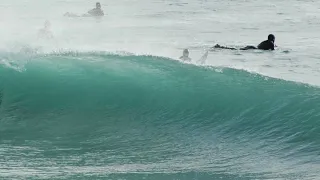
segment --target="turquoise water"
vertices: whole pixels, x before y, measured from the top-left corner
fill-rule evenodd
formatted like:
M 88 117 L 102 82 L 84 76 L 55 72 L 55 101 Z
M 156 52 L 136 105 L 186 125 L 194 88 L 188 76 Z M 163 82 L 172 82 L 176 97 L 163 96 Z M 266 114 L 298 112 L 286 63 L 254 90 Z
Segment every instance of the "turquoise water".
M 265 1 L 259 0 L 238 1 L 172 0 L 137 0 L 101 1 L 102 7 L 107 16 L 100 19 L 62 17 L 67 12 L 81 14 L 92 8 L 96 2 L 80 0 L 65 1 L 49 0 L 32 0 L 28 1 L 2 0 L 0 6 L 0 180 L 24 179 L 39 180 L 46 179 L 85 180 L 89 179 L 142 180 L 210 180 L 214 179 L 231 180 L 316 180 L 320 178 L 320 75 L 319 2 L 294 0 L 290 2 L 278 0 Z M 228 46 L 241 47 L 247 45 L 256 45 L 266 38 L 269 33 L 275 33 L 277 48 L 274 52 L 211 50 L 202 65 L 195 63 L 208 49 L 217 43 Z M 51 22 L 52 40 L 37 38 L 37 33 L 46 19 Z M 183 63 L 177 60 L 184 48 L 189 48 L 192 63 Z
M 165 58 L 151 56 L 117 55 L 100 52 L 86 53 L 71 53 L 36 55 L 20 71 L 0 65 L 1 108 L 0 113 L 0 151 L 2 157 L 0 161 L 0 176 L 4 178 L 53 179 L 316 179 L 319 175 L 320 121 L 318 121 L 320 114 L 320 89 L 308 85 L 276 79 L 229 68 L 200 67 L 182 63 Z

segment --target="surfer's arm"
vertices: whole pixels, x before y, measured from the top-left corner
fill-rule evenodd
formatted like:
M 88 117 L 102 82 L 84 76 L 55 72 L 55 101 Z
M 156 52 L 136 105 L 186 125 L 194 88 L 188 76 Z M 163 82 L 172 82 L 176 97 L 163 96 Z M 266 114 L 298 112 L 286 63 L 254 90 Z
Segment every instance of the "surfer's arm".
M 203 56 L 196 62 L 199 64 L 204 64 L 208 56 L 208 49 Z

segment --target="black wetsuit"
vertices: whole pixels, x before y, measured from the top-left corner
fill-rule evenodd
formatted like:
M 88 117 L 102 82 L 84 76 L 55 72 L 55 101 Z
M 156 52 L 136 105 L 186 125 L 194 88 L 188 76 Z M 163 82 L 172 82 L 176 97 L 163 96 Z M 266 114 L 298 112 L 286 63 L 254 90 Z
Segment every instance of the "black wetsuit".
M 217 44 L 213 47 L 212 48 L 228 49 L 233 50 L 238 50 L 235 48 L 229 47 L 218 45 L 220 44 Z
M 88 14 L 90 14 L 92 16 L 104 16 L 104 12 L 100 9 L 99 8 L 95 8 L 93 9 L 89 11 L 88 10 Z
M 247 47 L 240 48 L 240 50 L 244 50 L 257 49 L 257 47 L 253 46 L 245 46 Z
M 274 44 L 273 42 L 269 40 L 266 40 L 262 42 L 256 47 L 254 46 L 247 46 L 239 49 L 242 50 L 249 50 L 253 49 L 268 50 L 274 50 Z M 212 48 L 228 49 L 234 50 L 238 50 L 235 48 L 223 46 L 220 46 L 219 44 L 216 45 Z
M 247 46 L 243 48 L 240 48 L 240 50 L 248 50 L 253 49 L 268 50 L 274 50 L 274 44 L 273 42 L 269 40 L 266 40 L 262 42 L 256 47 L 254 46 Z
M 258 49 L 265 50 L 274 50 L 274 43 L 273 42 L 269 40 L 266 40 L 262 42 L 258 45 Z

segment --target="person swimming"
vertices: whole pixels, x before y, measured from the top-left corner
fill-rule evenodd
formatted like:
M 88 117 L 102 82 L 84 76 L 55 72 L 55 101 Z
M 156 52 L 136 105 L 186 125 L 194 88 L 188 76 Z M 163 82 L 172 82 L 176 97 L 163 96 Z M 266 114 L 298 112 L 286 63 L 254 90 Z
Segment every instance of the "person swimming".
M 84 14 L 80 16 L 81 15 L 78 15 L 71 13 L 68 12 L 64 14 L 64 16 L 73 17 L 100 17 L 104 16 L 104 13 L 102 9 L 101 10 L 101 5 L 99 1 L 98 3 L 97 1 L 96 6 L 95 8 L 88 11 L 87 14 Z
M 45 28 L 40 29 L 38 33 L 38 38 L 44 38 L 49 39 L 53 38 L 53 35 L 50 29 L 51 27 L 51 23 L 47 20 L 46 22 L 45 20 L 44 27 Z
M 88 15 L 89 14 L 92 16 L 104 16 L 104 12 L 102 11 L 100 2 L 97 2 L 96 4 L 96 8 L 92 9 L 93 10 L 88 11 Z
M 268 37 L 268 39 L 260 43 L 257 47 L 253 46 L 247 46 L 243 48 L 240 48 L 240 50 L 258 49 L 263 50 L 274 50 L 275 45 L 274 44 L 275 40 L 275 36 L 273 34 L 269 34 Z
M 273 34 L 269 34 L 268 37 L 268 39 L 260 43 L 257 47 L 255 46 L 247 46 L 239 49 L 240 50 L 248 50 L 252 49 L 267 50 L 274 50 L 275 45 L 274 44 L 275 40 L 275 36 Z M 238 49 L 224 46 L 219 46 L 221 45 L 217 44 L 212 48 L 228 49 L 234 50 L 238 50 Z
M 189 53 L 188 49 L 184 49 L 183 52 L 183 54 L 179 59 L 183 61 L 191 62 L 191 58 L 189 58 Z
M 192 59 L 189 57 L 189 53 L 188 49 L 184 49 L 183 52 L 182 56 L 178 59 L 182 60 L 184 62 L 191 62 Z M 208 56 L 209 51 L 207 49 L 205 52 L 201 57 L 201 58 L 196 61 L 197 64 L 205 64 L 206 60 Z
M 268 37 L 268 39 L 262 42 L 258 45 L 258 49 L 265 50 L 274 50 L 275 44 L 274 45 L 275 41 L 275 36 L 273 34 L 269 34 Z

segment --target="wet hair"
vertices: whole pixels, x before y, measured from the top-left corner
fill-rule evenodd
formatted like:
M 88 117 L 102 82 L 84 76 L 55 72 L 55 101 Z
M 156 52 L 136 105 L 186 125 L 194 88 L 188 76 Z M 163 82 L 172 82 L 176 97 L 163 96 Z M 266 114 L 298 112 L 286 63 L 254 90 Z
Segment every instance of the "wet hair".
M 183 51 L 183 55 L 189 55 L 189 53 L 188 49 L 184 49 Z
M 101 6 L 100 2 L 96 2 L 96 7 L 101 7 Z
M 269 34 L 268 36 L 268 40 L 271 41 L 273 41 L 274 43 L 275 39 L 275 36 L 273 34 Z

